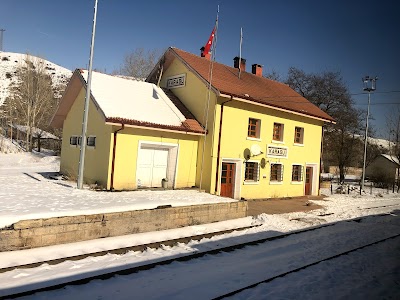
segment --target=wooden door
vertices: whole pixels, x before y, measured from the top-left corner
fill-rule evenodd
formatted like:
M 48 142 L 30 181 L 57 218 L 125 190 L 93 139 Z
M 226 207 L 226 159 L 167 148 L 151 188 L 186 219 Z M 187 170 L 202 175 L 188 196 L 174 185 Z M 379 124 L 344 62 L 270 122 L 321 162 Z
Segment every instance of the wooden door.
M 166 177 L 167 172 L 168 154 L 168 149 L 146 148 L 141 148 L 138 155 L 137 170 L 137 177 L 138 187 L 162 187 L 162 179 Z
M 305 185 L 305 195 L 311 195 L 312 191 L 312 184 L 313 172 L 313 168 L 311 167 L 306 167 Z
M 233 163 L 222 163 L 221 182 L 221 192 L 220 194 L 221 196 L 233 198 L 234 196 L 234 186 L 235 168 L 235 164 Z

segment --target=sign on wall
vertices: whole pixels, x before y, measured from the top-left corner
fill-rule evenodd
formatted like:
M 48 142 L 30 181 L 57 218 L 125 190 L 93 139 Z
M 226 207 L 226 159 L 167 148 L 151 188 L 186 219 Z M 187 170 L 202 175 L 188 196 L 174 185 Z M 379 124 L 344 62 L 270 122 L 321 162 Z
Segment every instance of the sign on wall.
M 167 88 L 171 89 L 174 88 L 184 87 L 186 83 L 186 74 L 182 74 L 178 75 L 170 77 L 167 78 Z
M 287 158 L 288 156 L 288 150 L 286 147 L 282 147 L 269 145 L 267 147 L 267 157 L 272 157 Z

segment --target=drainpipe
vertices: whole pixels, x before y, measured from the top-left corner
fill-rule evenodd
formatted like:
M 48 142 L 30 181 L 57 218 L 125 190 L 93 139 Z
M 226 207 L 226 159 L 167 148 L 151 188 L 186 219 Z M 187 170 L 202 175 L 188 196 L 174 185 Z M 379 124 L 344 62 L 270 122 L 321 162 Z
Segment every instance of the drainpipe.
M 122 130 L 124 129 L 124 123 L 121 123 L 121 128 L 120 128 L 115 131 L 114 132 L 113 147 L 112 162 L 111 177 L 110 190 L 113 191 L 114 189 L 114 179 L 115 161 L 116 148 L 117 140 L 117 133 Z
M 324 149 L 324 125 L 322 126 L 321 143 L 321 148 L 320 159 L 320 163 L 319 186 L 318 195 L 320 195 L 321 186 L 322 174 L 323 157 Z
M 220 118 L 219 129 L 218 141 L 217 156 L 216 176 L 215 187 L 215 193 L 217 193 L 219 177 L 219 173 L 220 155 L 221 142 L 222 130 L 223 115 L 224 105 L 227 103 L 233 101 L 233 96 L 231 96 L 230 100 L 228 100 L 222 103 L 221 106 Z

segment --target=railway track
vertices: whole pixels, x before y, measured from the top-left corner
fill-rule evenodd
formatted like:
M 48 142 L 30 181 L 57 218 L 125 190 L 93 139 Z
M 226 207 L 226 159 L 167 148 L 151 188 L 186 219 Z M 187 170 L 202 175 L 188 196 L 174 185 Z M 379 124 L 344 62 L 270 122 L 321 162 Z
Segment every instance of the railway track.
M 332 260 L 339 257 L 350 254 L 350 253 L 369 247 L 385 242 L 391 239 L 395 239 L 400 237 L 400 234 L 397 234 L 390 237 L 386 238 L 358 247 L 334 255 L 317 261 L 283 273 L 263 280 L 241 288 L 219 296 L 212 299 L 213 300 L 219 300 L 227 298 L 233 296 L 242 292 L 256 287 L 261 284 L 270 282 L 278 278 L 281 278 L 293 273 L 295 273 L 313 266 L 326 261 Z
M 287 233 L 260 239 L 234 245 L 206 251 L 186 254 L 173 258 L 142 265 L 114 270 L 104 272 L 104 273 L 65 282 L 49 285 L 44 287 L 28 289 L 23 291 L 6 293 L 3 296 L 0 292 L 0 298 L 11 299 L 34 294 L 35 293 L 60 289 L 72 285 L 78 285 L 85 284 L 93 280 L 99 279 L 103 280 L 111 278 L 117 275 L 127 275 L 154 268 L 158 266 L 167 265 L 176 262 L 183 262 L 199 258 L 208 255 L 216 255 L 225 252 L 232 252 L 250 246 L 254 246 L 271 241 L 286 238 L 290 236 L 297 235 L 312 231 L 320 230 L 327 227 L 336 225 L 333 223 L 329 223 Z M 391 238 L 397 238 L 399 234 L 387 238 L 367 244 L 333 256 L 312 263 L 278 275 L 250 285 L 232 292 L 235 294 L 258 285 L 262 283 L 271 281 L 276 278 L 286 276 L 286 275 L 303 269 L 319 263 L 323 261 L 331 259 L 384 241 Z M 112 250 L 116 253 L 122 254 L 134 250 L 143 250 L 149 247 L 158 247 L 166 242 L 159 242 L 158 246 L 154 243 L 145 245 L 135 246 L 140 248 L 135 249 L 131 249 L 131 247 Z M 205 235 L 191 237 L 185 238 L 187 243 L 191 240 L 199 240 L 208 236 Z M 371 216 L 361 217 L 343 222 L 362 222 L 362 220 Z M 181 239 L 168 241 L 170 245 L 175 245 L 183 240 Z M 19 268 L 34 267 L 35 264 L 21 266 L 17 266 L 13 268 Z M 215 298 L 220 299 L 234 294 L 229 293 Z M 90 256 L 90 254 L 85 254 L 84 257 L 80 256 L 73 257 L 73 259 L 78 259 Z M 54 260 L 49 263 L 59 263 L 61 260 Z M 103 251 L 94 253 L 97 255 L 103 255 Z M 381 214 L 373 217 L 386 216 L 388 214 Z M 70 258 L 66 258 L 61 261 L 71 260 Z M 39 265 L 50 262 L 40 262 Z M 226 233 L 233 231 L 233 229 L 225 232 Z
M 372 209 L 383 208 L 394 207 L 398 206 L 396 207 L 400 207 L 400 204 L 392 204 L 388 205 L 378 206 L 373 207 L 361 208 L 359 209 Z
M 179 238 L 144 244 L 101 251 L 82 254 L 73 256 L 69 256 L 60 258 L 43 261 L 32 263 L 13 266 L 4 268 L 0 268 L 0 274 L 17 269 L 23 269 L 34 268 L 40 266 L 44 264 L 54 265 L 59 264 L 66 261 L 75 261 L 83 259 L 90 257 L 96 257 L 105 255 L 110 254 L 115 254 L 122 255 L 127 253 L 131 251 L 144 251 L 149 248 L 153 248 L 154 249 L 159 248 L 163 245 L 164 246 L 175 246 L 179 243 L 187 244 L 191 241 L 199 241 L 204 238 L 212 238 L 212 237 L 230 233 L 234 231 L 242 231 L 261 226 L 262 225 L 252 225 L 254 226 L 249 226 L 214 232 L 186 237 Z

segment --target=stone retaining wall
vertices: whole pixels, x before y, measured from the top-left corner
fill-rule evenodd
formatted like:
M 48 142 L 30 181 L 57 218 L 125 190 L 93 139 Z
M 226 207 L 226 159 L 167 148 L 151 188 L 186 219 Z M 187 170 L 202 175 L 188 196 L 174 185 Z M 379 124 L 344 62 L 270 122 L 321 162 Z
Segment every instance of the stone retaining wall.
M 246 217 L 248 208 L 246 200 L 237 202 L 219 203 L 190 206 L 159 208 L 155 209 L 88 215 L 84 215 L 43 219 L 26 220 L 20 221 L 5 229 L 0 230 L 0 251 L 5 251 L 18 250 L 88 240 L 93 239 L 169 229 L 193 225 L 203 224 L 232 219 Z

